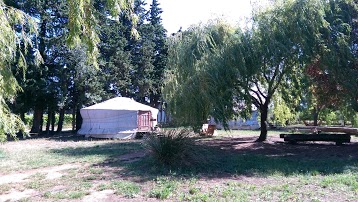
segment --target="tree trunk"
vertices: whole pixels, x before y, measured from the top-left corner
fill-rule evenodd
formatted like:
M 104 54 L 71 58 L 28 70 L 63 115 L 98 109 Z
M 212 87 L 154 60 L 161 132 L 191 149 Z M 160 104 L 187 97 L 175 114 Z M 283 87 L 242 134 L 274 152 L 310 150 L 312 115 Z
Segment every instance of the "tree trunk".
M 63 124 L 64 120 L 64 116 L 65 110 L 63 107 L 62 109 L 60 109 L 59 115 L 59 119 L 58 123 L 57 132 L 62 132 Z
M 314 108 L 313 113 L 313 119 L 314 123 L 313 124 L 314 126 L 318 126 L 318 124 L 319 110 L 316 108 Z
M 159 108 L 158 107 L 160 103 L 159 104 L 160 96 L 159 94 L 153 95 L 154 94 L 150 95 L 150 103 L 151 101 L 150 105 L 155 108 Z
M 46 134 L 49 134 L 50 130 L 50 128 L 52 116 L 53 111 L 50 111 L 49 109 L 47 117 L 46 130 Z
M 82 128 L 81 127 L 83 121 L 82 117 L 80 113 L 80 109 L 78 107 L 76 117 L 76 131 L 77 131 Z
M 72 110 L 72 131 L 75 131 L 76 129 L 76 107 L 74 106 Z
M 260 115 L 261 121 L 260 119 L 261 126 L 261 130 L 259 138 L 255 141 L 258 142 L 262 142 L 267 140 L 267 136 L 268 126 L 267 122 L 268 114 L 268 104 L 265 103 L 264 105 L 260 107 Z
M 57 112 L 53 111 L 51 121 L 51 132 L 54 132 L 55 130 L 56 115 L 56 113 Z
M 26 121 L 25 117 L 25 113 L 23 112 L 21 112 L 20 115 L 21 120 L 26 124 L 27 124 Z
M 40 107 L 36 107 L 34 111 L 33 118 L 33 122 L 32 127 L 30 133 L 41 133 L 42 129 L 41 127 L 42 127 L 43 110 L 44 109 L 38 108 Z

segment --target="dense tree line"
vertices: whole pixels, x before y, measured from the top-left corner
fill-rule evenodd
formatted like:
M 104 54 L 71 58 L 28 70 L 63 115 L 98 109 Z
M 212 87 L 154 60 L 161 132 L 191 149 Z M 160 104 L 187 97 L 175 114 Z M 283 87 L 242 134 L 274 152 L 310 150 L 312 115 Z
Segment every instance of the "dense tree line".
M 11 26 L 15 26 L 15 31 L 30 37 L 27 42 L 19 38 L 20 45 L 22 49 L 15 52 L 15 59 L 11 61 L 12 74 L 15 76 L 21 90 L 13 100 L 7 99 L 10 109 L 24 120 L 24 113 L 33 112 L 32 133 L 41 133 L 45 125 L 47 133 L 54 130 L 56 124 L 58 133 L 62 130 L 64 114 L 70 112 L 73 116 L 73 129 L 79 129 L 81 122 L 79 111 L 82 107 L 116 96 L 128 96 L 145 103 L 156 106 L 161 95 L 163 72 L 166 65 L 167 50 L 166 39 L 166 32 L 161 23 L 161 9 L 157 1 L 153 0 L 149 10 L 145 10 L 145 2 L 141 0 L 135 1 L 133 5 L 118 12 L 112 10 L 108 5 L 109 1 L 95 1 L 91 6 L 91 14 L 97 23 L 93 30 L 98 38 L 95 47 L 90 47 L 92 43 L 69 43 L 68 40 L 76 40 L 78 34 L 82 41 L 85 34 L 75 30 L 71 24 L 73 8 L 71 1 L 59 0 L 21 1 L 4 1 L 4 5 L 33 20 L 33 24 L 13 22 Z M 98 55 L 93 55 L 89 49 L 98 49 Z M 27 69 L 18 69 L 25 61 Z M 55 114 L 59 114 L 59 121 L 55 124 Z M 47 116 L 47 123 L 43 123 L 43 116 Z M 133 20 L 133 13 L 137 16 L 139 20 Z M 37 26 L 33 31 L 30 25 Z M 94 63 L 92 57 L 97 56 Z M 133 33 L 134 29 L 138 34 Z M 6 131 L 2 134 L 10 132 Z

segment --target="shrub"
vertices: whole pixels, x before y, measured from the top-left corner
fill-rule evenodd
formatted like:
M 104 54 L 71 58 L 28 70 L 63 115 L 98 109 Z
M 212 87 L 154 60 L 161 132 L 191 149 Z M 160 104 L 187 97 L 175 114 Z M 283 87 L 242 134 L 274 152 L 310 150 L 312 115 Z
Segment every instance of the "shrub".
M 145 141 L 145 147 L 148 149 L 155 160 L 160 163 L 168 166 L 188 164 L 192 163 L 194 155 L 193 151 L 195 151 L 194 146 L 195 148 L 195 140 L 191 137 L 194 133 L 186 129 L 180 129 L 178 130 L 170 130 L 162 132 L 157 135 L 152 135 L 148 137 Z
M 357 112 L 353 118 L 352 123 L 353 128 L 354 127 L 358 127 L 358 114 Z
M 324 118 L 324 119 L 326 123 L 326 125 L 331 125 L 337 122 L 338 122 L 338 118 L 335 112 L 330 112 L 326 114 Z

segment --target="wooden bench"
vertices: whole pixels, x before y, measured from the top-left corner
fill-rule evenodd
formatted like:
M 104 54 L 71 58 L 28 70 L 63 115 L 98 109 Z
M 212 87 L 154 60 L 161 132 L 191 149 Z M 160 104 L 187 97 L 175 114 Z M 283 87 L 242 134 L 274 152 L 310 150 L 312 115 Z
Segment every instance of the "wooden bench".
M 321 134 L 280 134 L 280 138 L 283 138 L 285 142 L 288 142 L 293 144 L 297 142 L 312 141 L 326 141 L 335 142 L 337 146 L 338 145 L 342 145 L 344 143 L 349 143 L 351 138 L 350 135 L 351 134 L 325 134 L 319 133 Z

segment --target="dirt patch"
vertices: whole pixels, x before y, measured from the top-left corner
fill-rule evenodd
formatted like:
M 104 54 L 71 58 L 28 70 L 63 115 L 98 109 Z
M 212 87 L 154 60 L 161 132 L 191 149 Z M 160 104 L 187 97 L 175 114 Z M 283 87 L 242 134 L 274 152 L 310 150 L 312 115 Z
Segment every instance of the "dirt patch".
M 53 179 L 60 178 L 62 175 L 63 174 L 59 172 L 70 169 L 77 168 L 79 167 L 79 165 L 67 164 L 63 165 L 50 168 L 45 169 L 40 172 L 46 172 L 44 173 L 48 172 L 47 173 L 46 179 Z
M 10 183 L 14 183 L 25 182 L 27 178 L 36 173 L 42 173 L 46 174 L 46 179 L 55 179 L 60 177 L 63 175 L 59 172 L 61 171 L 79 167 L 79 165 L 71 164 L 67 164 L 63 165 L 57 166 L 38 169 L 29 170 L 23 173 L 16 174 L 12 174 L 1 176 L 0 177 L 0 185 Z
M 22 191 L 13 190 L 9 193 L 4 195 L 0 195 L 0 202 L 11 201 L 19 201 L 20 199 L 27 198 L 33 196 L 36 192 L 37 191 L 30 189 L 29 189 Z
M 110 196 L 108 195 L 113 195 L 114 193 L 114 191 L 112 190 L 104 190 L 102 191 L 95 191 L 91 193 L 91 194 L 84 197 L 82 201 L 87 202 L 91 202 L 104 201 Z
M 28 173 L 24 173 L 22 174 L 13 174 L 2 176 L 0 176 L 0 185 L 10 183 L 14 183 L 23 182 L 25 179 L 26 178 L 30 176 L 30 174 Z

